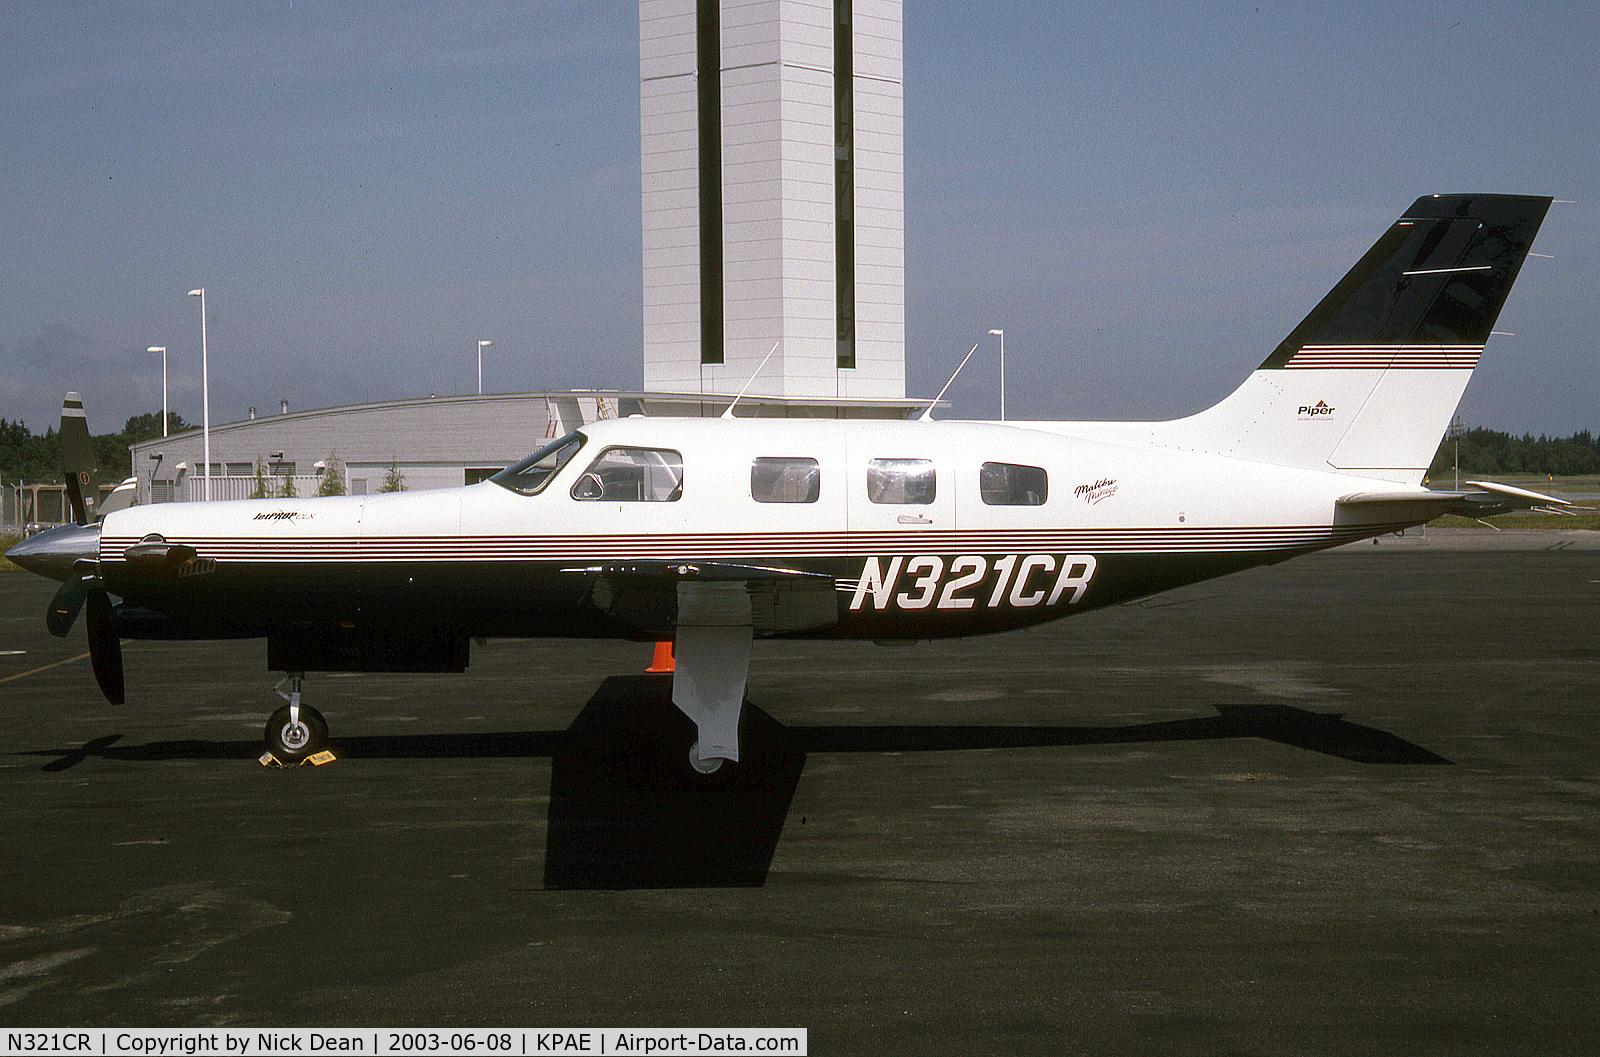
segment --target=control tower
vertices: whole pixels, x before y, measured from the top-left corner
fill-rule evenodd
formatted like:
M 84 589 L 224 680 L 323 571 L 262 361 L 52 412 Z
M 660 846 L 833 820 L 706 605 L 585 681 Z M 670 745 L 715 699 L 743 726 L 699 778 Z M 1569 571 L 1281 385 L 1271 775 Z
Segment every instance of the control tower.
M 777 342 L 777 351 L 750 388 L 752 394 L 831 401 L 899 401 L 905 398 L 904 345 L 903 132 L 901 3 L 897 0 L 640 0 L 640 80 L 643 195 L 644 388 L 653 392 L 737 393 Z

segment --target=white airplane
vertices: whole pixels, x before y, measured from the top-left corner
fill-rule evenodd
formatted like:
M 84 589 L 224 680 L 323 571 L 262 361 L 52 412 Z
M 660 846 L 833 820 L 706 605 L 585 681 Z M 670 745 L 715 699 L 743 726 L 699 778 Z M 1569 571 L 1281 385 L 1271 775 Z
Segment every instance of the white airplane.
M 455 489 L 385 495 L 142 505 L 29 538 L 8 553 L 16 564 L 63 581 L 46 620 L 63 637 L 85 603 L 94 670 L 108 700 L 123 700 L 120 639 L 266 638 L 269 668 L 287 673 L 265 740 L 280 761 L 296 762 L 326 746 L 327 722 L 300 698 L 306 671 L 464 671 L 473 638 L 561 636 L 675 641 L 673 699 L 699 732 L 685 762 L 704 773 L 739 760 L 739 720 L 755 637 L 931 639 L 1019 628 L 1424 523 L 1448 511 L 1478 516 L 1564 501 L 1503 485 L 1473 482 L 1466 491 L 1428 491 L 1422 479 L 1552 199 L 1543 196 L 1456 195 L 1421 197 L 1232 395 L 1196 416 L 1165 422 L 991 422 L 637 418 L 596 422 L 556 440 L 485 482 Z

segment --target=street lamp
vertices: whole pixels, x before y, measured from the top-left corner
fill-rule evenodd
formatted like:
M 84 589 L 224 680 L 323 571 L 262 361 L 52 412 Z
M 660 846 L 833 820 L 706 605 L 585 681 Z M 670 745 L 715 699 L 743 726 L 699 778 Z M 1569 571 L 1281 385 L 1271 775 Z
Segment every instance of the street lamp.
M 484 340 L 477 341 L 478 365 L 478 394 L 482 395 L 483 390 L 482 385 L 482 352 L 485 347 L 494 345 L 492 341 Z
M 1467 431 L 1462 417 L 1459 412 L 1452 418 L 1446 434 L 1454 441 L 1454 458 L 1455 476 L 1454 489 L 1458 492 L 1460 488 L 1459 471 L 1459 440 Z
M 201 298 L 202 336 L 203 429 L 205 466 L 204 471 L 204 499 L 209 502 L 212 498 L 211 477 L 211 455 L 209 443 L 209 393 L 208 370 L 207 327 L 205 300 L 205 288 L 198 288 L 188 292 L 187 296 L 197 296 Z
M 163 437 L 168 436 L 168 399 L 167 376 L 167 348 L 163 346 L 152 346 L 147 348 L 147 353 L 161 352 L 163 364 L 163 396 L 162 415 Z
M 1000 421 L 1004 422 L 1006 418 L 1005 405 L 1005 373 L 1004 350 L 1004 329 L 992 329 L 987 332 L 992 336 L 998 336 L 1000 340 Z

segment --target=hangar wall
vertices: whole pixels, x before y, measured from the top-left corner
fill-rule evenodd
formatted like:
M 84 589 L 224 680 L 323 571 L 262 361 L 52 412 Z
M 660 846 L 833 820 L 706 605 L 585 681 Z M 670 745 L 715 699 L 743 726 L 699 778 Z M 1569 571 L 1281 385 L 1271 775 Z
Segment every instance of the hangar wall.
M 405 490 L 461 486 L 481 479 L 586 422 L 633 415 L 693 417 L 721 415 L 733 398 L 691 393 L 562 391 L 418 398 L 285 413 L 211 427 L 212 497 L 219 500 L 248 498 L 257 491 L 257 465 L 265 470 L 271 495 L 280 495 L 291 483 L 295 496 L 316 495 L 323 479 L 317 462 L 339 464 L 348 495 L 381 492 L 391 471 L 402 476 Z M 138 503 L 196 501 L 205 498 L 203 431 L 193 430 L 131 445 L 132 475 L 138 479 Z M 903 419 L 927 406 L 927 401 L 856 401 L 747 397 L 738 404 L 738 417 L 803 417 Z
M 265 416 L 211 428 L 213 499 L 247 498 L 257 489 L 257 464 L 264 468 L 277 495 L 289 481 L 296 495 L 315 495 L 323 479 L 316 463 L 336 462 L 342 469 L 348 494 L 380 492 L 391 469 L 402 476 L 406 490 L 458 486 L 486 475 L 537 448 L 552 429 L 561 424 L 545 394 L 508 394 L 487 396 L 428 398 L 357 405 Z M 203 434 L 195 430 L 132 445 L 132 474 L 139 479 L 138 503 L 204 499 Z

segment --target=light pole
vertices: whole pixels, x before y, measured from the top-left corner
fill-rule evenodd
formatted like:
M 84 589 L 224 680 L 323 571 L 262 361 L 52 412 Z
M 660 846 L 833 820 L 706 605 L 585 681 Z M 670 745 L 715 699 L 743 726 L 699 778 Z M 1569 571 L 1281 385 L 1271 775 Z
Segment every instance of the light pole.
M 484 348 L 493 345 L 493 341 L 483 340 L 477 341 L 478 366 L 478 394 L 482 395 L 483 390 L 482 385 L 482 353 Z
M 1454 489 L 1458 492 L 1460 488 L 1459 471 L 1459 440 L 1465 434 L 1466 430 L 1462 416 L 1458 413 L 1452 418 L 1447 431 L 1449 436 L 1454 442 L 1454 454 L 1455 474 Z
M 204 451 L 204 478 L 205 482 L 204 495 L 205 501 L 210 501 L 212 496 L 211 479 L 211 464 L 209 440 L 209 393 L 208 370 L 207 327 L 204 287 L 188 291 L 187 296 L 197 296 L 201 298 L 202 344 L 203 425 Z
M 152 346 L 147 348 L 147 353 L 161 352 L 163 367 L 163 396 L 162 415 L 163 437 L 168 437 L 168 399 L 167 376 L 167 348 L 163 346 Z
M 998 336 L 1000 340 L 1000 421 L 1004 422 L 1006 418 L 1005 403 L 1005 371 L 1004 348 L 1004 329 L 991 329 L 988 333 L 992 336 Z

